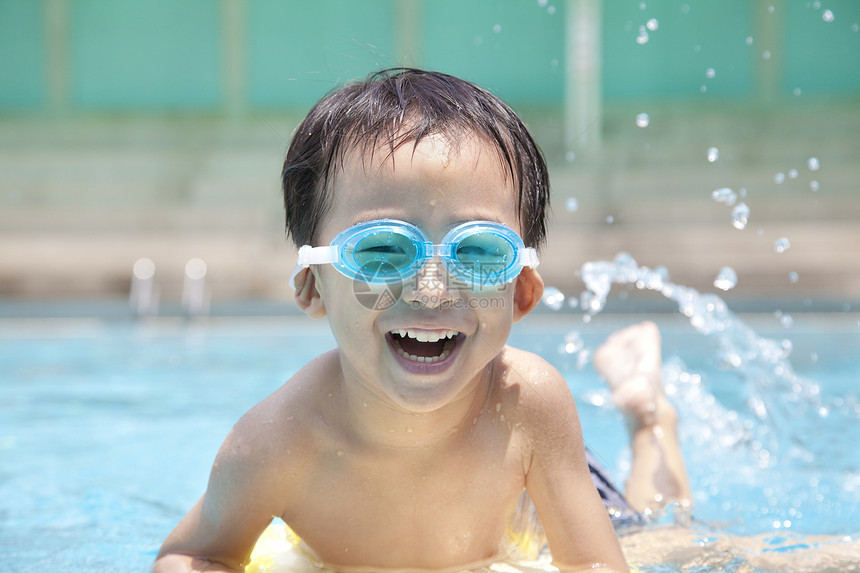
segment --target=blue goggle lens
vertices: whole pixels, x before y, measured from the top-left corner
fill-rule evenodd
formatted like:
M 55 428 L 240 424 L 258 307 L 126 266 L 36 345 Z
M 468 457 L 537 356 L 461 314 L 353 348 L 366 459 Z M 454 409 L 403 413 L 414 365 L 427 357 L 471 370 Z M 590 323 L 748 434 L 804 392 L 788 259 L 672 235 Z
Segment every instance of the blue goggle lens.
M 465 237 L 458 243 L 453 251 L 453 256 L 456 262 L 473 274 L 487 277 L 496 275 L 506 270 L 513 264 L 516 254 L 515 246 L 500 236 L 489 232 L 480 232 Z
M 363 276 L 376 277 L 382 279 L 398 277 L 414 263 L 418 256 L 417 246 L 413 239 L 405 235 L 389 231 L 384 231 L 367 236 L 359 240 L 352 249 L 351 257 Z

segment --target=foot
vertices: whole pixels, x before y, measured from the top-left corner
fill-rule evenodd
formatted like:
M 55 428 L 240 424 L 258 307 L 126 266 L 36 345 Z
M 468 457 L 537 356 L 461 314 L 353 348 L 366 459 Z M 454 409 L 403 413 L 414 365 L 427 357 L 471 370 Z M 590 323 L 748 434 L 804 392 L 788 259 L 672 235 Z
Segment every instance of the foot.
M 613 401 L 634 427 L 652 426 L 658 423 L 658 418 L 666 413 L 667 407 L 674 412 L 664 396 L 661 373 L 661 342 L 659 330 L 653 322 L 644 322 L 626 328 L 611 335 L 596 351 L 593 358 L 595 369 L 611 389 Z

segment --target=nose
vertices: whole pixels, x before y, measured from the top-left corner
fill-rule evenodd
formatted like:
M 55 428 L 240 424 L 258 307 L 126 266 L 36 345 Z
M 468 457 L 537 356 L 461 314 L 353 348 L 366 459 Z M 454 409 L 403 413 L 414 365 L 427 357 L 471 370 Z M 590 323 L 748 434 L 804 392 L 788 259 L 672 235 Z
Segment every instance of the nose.
M 438 308 L 450 303 L 454 299 L 453 288 L 449 276 L 440 258 L 435 257 L 426 262 L 423 268 L 411 279 L 403 284 L 403 291 L 402 296 L 405 301 L 414 307 L 429 308 Z

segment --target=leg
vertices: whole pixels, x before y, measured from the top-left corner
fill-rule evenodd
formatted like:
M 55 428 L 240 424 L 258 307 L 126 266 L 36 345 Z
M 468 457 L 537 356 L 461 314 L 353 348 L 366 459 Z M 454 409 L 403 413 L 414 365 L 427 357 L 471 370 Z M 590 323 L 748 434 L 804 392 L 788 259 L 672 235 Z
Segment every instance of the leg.
M 691 500 L 691 492 L 677 434 L 677 413 L 666 398 L 662 384 L 660 335 L 656 326 L 649 321 L 615 332 L 595 353 L 593 361 L 597 371 L 610 387 L 615 404 L 625 415 L 630 433 L 633 457 L 630 475 L 626 484 L 625 496 L 630 504 L 639 511 L 658 509 L 673 501 L 689 507 Z

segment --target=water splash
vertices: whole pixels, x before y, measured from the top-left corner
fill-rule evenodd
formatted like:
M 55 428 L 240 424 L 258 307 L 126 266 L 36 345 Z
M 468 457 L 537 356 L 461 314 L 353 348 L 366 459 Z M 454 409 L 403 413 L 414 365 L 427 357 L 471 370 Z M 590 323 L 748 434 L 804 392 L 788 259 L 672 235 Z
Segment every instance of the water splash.
M 728 188 L 722 188 L 712 191 L 712 199 L 717 202 L 731 206 L 735 204 L 737 200 L 738 196 L 732 189 Z
M 786 237 L 781 237 L 774 242 L 774 251 L 779 254 L 786 252 L 790 247 L 790 240 Z
M 745 229 L 749 221 L 750 209 L 746 203 L 742 202 L 734 207 L 731 214 L 732 224 L 736 229 L 741 230 Z
M 736 272 L 730 267 L 723 267 L 719 272 L 714 282 L 714 286 L 724 291 L 727 291 L 733 288 L 737 285 L 738 278 Z
M 811 414 L 818 412 L 821 406 L 818 385 L 797 375 L 788 359 L 791 348 L 782 342 L 760 337 L 735 314 L 730 310 L 724 300 L 715 294 L 701 293 L 694 289 L 671 282 L 666 267 L 651 268 L 640 265 L 627 253 L 621 253 L 611 261 L 587 262 L 579 271 L 587 289 L 580 297 L 588 321 L 603 309 L 613 284 L 633 285 L 640 290 L 654 291 L 677 304 L 681 314 L 685 316 L 696 331 L 710 339 L 717 348 L 717 358 L 722 368 L 734 372 L 745 382 L 750 394 L 748 405 L 755 417 L 760 421 L 755 438 L 762 456 L 762 465 L 773 464 L 779 447 L 778 436 L 789 436 L 795 447 L 794 453 L 803 458 L 803 445 L 813 434 L 808 433 Z
M 638 127 L 643 128 L 647 127 L 650 123 L 650 116 L 646 113 L 641 113 L 636 116 L 635 122 Z
M 718 148 L 714 147 L 709 147 L 706 153 L 707 162 L 712 163 L 716 162 L 719 158 L 719 152 Z
M 559 289 L 549 286 L 544 289 L 541 302 L 554 311 L 560 310 L 564 304 L 565 296 Z

